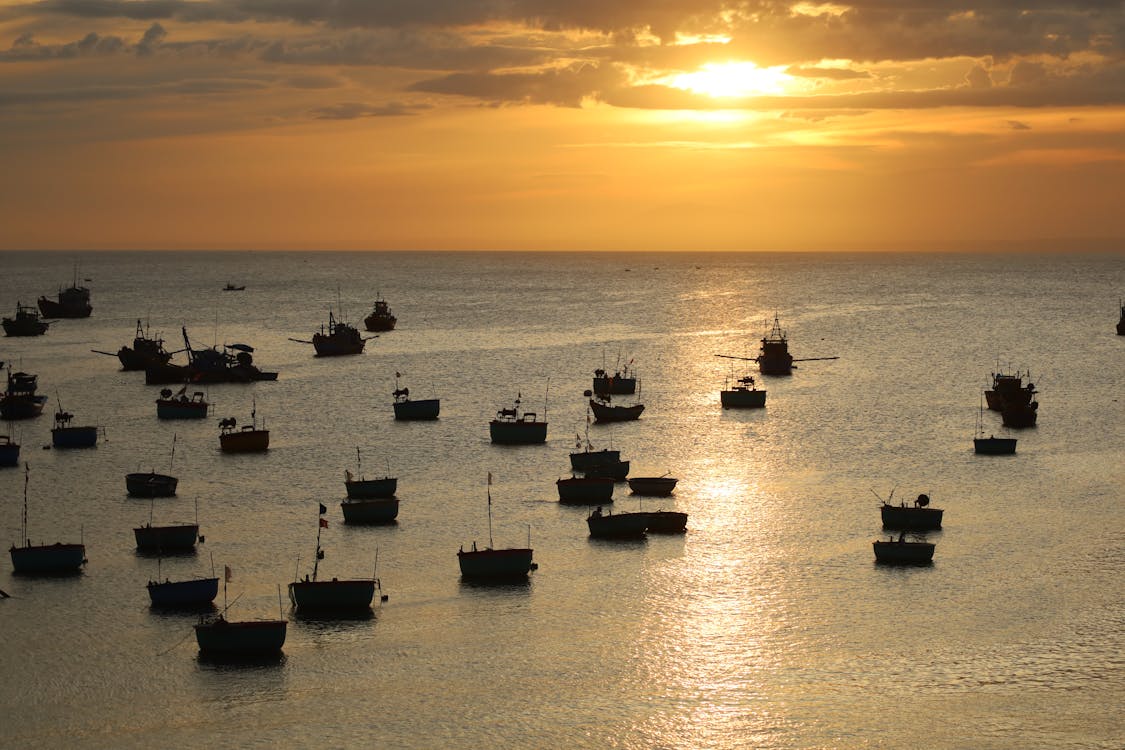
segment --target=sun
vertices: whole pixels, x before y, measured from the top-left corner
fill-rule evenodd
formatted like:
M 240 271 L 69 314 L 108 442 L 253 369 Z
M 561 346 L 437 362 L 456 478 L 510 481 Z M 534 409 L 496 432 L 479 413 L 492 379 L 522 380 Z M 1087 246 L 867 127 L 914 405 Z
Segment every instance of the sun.
M 728 98 L 761 95 L 776 95 L 785 93 L 788 84 L 794 81 L 793 77 L 784 72 L 785 66 L 762 68 L 751 62 L 731 62 L 727 63 L 706 63 L 696 72 L 678 74 L 667 79 L 668 86 L 718 98 Z

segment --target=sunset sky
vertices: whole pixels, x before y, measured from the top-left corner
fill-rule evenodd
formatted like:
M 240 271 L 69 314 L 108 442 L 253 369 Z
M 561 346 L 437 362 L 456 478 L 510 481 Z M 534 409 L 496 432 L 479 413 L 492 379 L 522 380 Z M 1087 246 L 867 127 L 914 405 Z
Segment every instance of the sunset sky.
M 969 249 L 1008 246 L 1103 247 L 1125 237 L 1125 12 L 1119 0 L 857 0 L 845 3 L 679 0 L 0 0 L 0 248 L 502 249 L 599 250 Z

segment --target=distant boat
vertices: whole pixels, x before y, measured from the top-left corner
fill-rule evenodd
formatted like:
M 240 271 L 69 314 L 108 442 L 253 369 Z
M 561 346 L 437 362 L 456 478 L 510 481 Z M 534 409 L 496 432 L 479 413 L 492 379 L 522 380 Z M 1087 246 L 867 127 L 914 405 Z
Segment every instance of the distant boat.
M 93 447 L 97 444 L 98 427 L 94 425 L 77 426 L 71 425 L 73 414 L 62 410 L 60 402 L 60 410 L 54 414 L 54 426 L 51 431 L 52 435 L 52 445 L 56 448 L 82 448 Z
M 277 380 L 278 373 L 263 371 L 253 364 L 253 347 L 245 344 L 225 344 L 220 348 L 193 349 L 185 327 L 181 328 L 189 361 L 187 365 L 163 364 L 153 364 L 146 367 L 146 384 L 220 383 L 225 382 L 245 383 Z
M 1006 404 L 1001 411 L 1001 415 L 1004 426 L 1016 429 L 1034 427 L 1037 422 L 1037 415 L 1038 403 L 1033 401 L 1029 404 Z
M 48 397 L 37 393 L 37 376 L 23 372 L 13 373 L 9 367 L 7 371 L 7 388 L 0 396 L 0 418 L 7 420 L 17 420 L 33 418 L 41 414 Z
M 348 499 L 361 499 L 388 498 L 394 496 L 397 490 L 397 478 L 388 475 L 377 479 L 366 479 L 362 473 L 360 449 L 356 447 L 358 480 L 346 469 L 345 474 L 345 485 Z
M 231 282 L 227 282 L 223 288 L 223 291 L 244 291 L 247 287 L 244 285 L 236 285 Z
M 986 437 L 983 422 L 983 402 L 978 420 L 977 433 L 974 439 L 974 453 L 982 455 L 1011 455 L 1016 453 L 1017 438 L 998 438 L 993 435 Z
M 597 538 L 635 539 L 644 537 L 649 523 L 649 514 L 644 512 L 622 513 L 603 512 L 602 507 L 598 506 L 587 518 L 587 522 L 590 536 Z
M 28 535 L 28 499 L 29 467 L 25 462 L 25 476 L 22 519 L 20 540 L 23 545 L 18 547 L 14 545 L 9 549 L 14 573 L 62 573 L 77 572 L 86 562 L 84 543 L 61 543 L 32 545 Z
M 208 416 L 209 404 L 205 399 L 205 393 L 196 390 L 189 398 L 186 384 L 179 391 L 174 394 L 171 389 L 165 388 L 160 391 L 160 397 L 155 401 L 158 419 L 202 419 Z
M 374 301 L 372 312 L 364 319 L 365 329 L 372 332 L 382 332 L 394 330 L 397 320 L 391 311 L 387 302 L 380 297 Z
M 379 580 L 374 575 L 370 578 L 343 580 L 335 578 L 328 580 L 318 580 L 319 563 L 325 556 L 320 544 L 321 530 L 329 525 L 323 516 L 327 509 L 321 503 L 313 571 L 302 580 L 297 580 L 290 583 L 288 588 L 291 602 L 298 611 L 333 611 L 364 610 L 370 608 L 376 588 L 381 588 Z
M 760 374 L 783 376 L 791 375 L 796 362 L 834 360 L 839 358 L 835 356 L 795 359 L 789 351 L 787 333 L 781 328 L 778 316 L 776 312 L 772 326 L 760 341 L 759 355 L 754 358 L 720 354 L 716 356 L 740 360 L 757 362 Z
M 327 326 L 322 325 L 319 332 L 313 334 L 311 341 L 300 340 L 291 338 L 290 340 L 299 343 L 311 343 L 315 351 L 315 356 L 320 357 L 343 356 L 363 353 L 367 339 L 363 338 L 358 329 L 347 323 L 337 320 L 330 309 Z
M 623 367 L 617 367 L 612 375 L 605 369 L 604 362 L 602 368 L 595 369 L 592 384 L 593 393 L 600 395 L 610 394 L 615 395 L 627 395 L 635 393 L 637 384 L 636 372 L 630 369 L 634 359 L 630 359 Z
M 1030 380 L 1030 372 L 1025 373 L 1018 370 L 1014 374 L 1010 372 L 1005 373 L 999 372 L 992 373 L 992 387 L 984 392 L 988 410 L 1002 412 L 1006 407 L 1027 406 L 1032 403 L 1036 394 L 1036 387 Z M 1024 386 L 1023 379 L 1026 375 L 1028 383 Z
M 513 580 L 526 579 L 530 571 L 536 569 L 537 565 L 533 561 L 533 551 L 530 544 L 530 530 L 527 548 L 494 549 L 492 535 L 492 507 L 490 489 L 492 477 L 488 474 L 488 500 L 489 546 L 479 550 L 474 540 L 470 550 L 459 549 L 457 555 L 462 578 L 466 580 Z
M 559 503 L 580 504 L 591 504 L 598 505 L 613 502 L 614 479 L 610 477 L 577 477 L 561 478 L 556 481 Z
M 126 371 L 135 371 L 144 370 L 150 366 L 158 367 L 166 364 L 171 360 L 172 354 L 164 349 L 164 340 L 160 338 L 151 338 L 138 319 L 132 347 L 124 346 L 115 353 L 93 350 L 91 352 L 117 357 L 122 365 L 122 369 Z
M 512 409 L 500 409 L 495 418 L 489 422 L 491 442 L 497 444 L 531 444 L 542 443 L 546 442 L 548 423 L 545 416 L 542 421 L 537 419 L 537 414 L 533 412 L 520 412 L 521 398 L 518 393 Z
M 166 579 L 161 581 L 157 580 L 149 580 L 146 586 L 152 605 L 160 607 L 197 607 L 211 605 L 218 593 L 218 577 L 210 577 L 173 581 Z
M 925 494 L 919 494 L 911 506 L 904 503 L 897 505 L 892 504 L 894 489 L 887 499 L 882 501 L 881 508 L 881 517 L 883 528 L 888 529 L 918 531 L 936 530 L 941 528 L 943 516 L 943 510 L 938 508 L 930 507 L 930 497 Z
M 93 308 L 90 304 L 90 290 L 86 287 L 78 285 L 77 274 L 77 267 L 75 267 L 74 279 L 70 287 L 64 288 L 60 287 L 57 296 L 57 301 L 51 300 L 44 296 L 38 298 L 38 307 L 43 316 L 54 318 L 85 318 L 90 316 Z
M 125 479 L 126 483 L 127 494 L 134 497 L 145 497 L 150 498 L 175 496 L 179 480 L 174 476 L 151 472 L 137 472 L 127 474 Z M 169 463 L 169 471 L 171 471 L 175 453 L 176 436 L 174 434 Z
M 341 502 L 341 509 L 345 523 L 352 524 L 387 524 L 395 522 L 399 511 L 399 501 L 395 496 L 383 498 L 345 500 Z
M 180 552 L 193 550 L 199 538 L 199 524 L 187 524 L 156 526 L 150 523 L 133 529 L 137 549 L 141 551 Z
M 905 541 L 905 534 L 900 534 L 897 540 L 877 540 L 873 542 L 873 546 L 876 562 L 887 564 L 904 564 L 923 565 L 931 563 L 935 548 L 935 544 L 922 541 Z
M 618 460 L 616 461 L 608 460 L 590 466 L 584 471 L 586 477 L 608 477 L 612 479 L 616 482 L 626 481 L 628 473 L 630 469 L 630 461 L 626 460 Z
M 410 396 L 410 391 L 408 387 L 398 388 L 400 373 L 396 373 L 396 386 L 393 392 L 394 401 L 393 406 L 395 420 L 403 421 L 414 421 L 433 420 L 438 418 L 440 410 L 440 400 L 436 398 L 432 399 L 412 400 Z
M 1125 304 L 1120 303 L 1120 315 L 1119 320 L 1116 325 L 1116 331 L 1117 335 L 1125 335 Z
M 736 381 L 734 386 L 729 389 L 724 388 L 720 393 L 721 406 L 725 409 L 734 408 L 761 408 L 765 406 L 767 391 L 756 388 L 755 379 L 751 376 L 742 376 Z
M 686 532 L 686 526 L 688 519 L 688 514 L 683 512 L 659 510 L 658 511 L 648 512 L 649 520 L 645 533 L 677 534 Z
M 571 468 L 576 471 L 587 472 L 601 465 L 620 463 L 620 450 L 606 448 L 595 451 L 589 439 L 589 415 L 588 415 L 585 441 L 577 433 L 575 447 L 579 449 L 569 454 Z
M 21 446 L 13 440 L 10 435 L 0 435 L 0 467 L 18 466 L 20 451 Z
M 17 303 L 16 314 L 11 318 L 5 317 L 0 322 L 7 337 L 27 337 L 43 335 L 48 331 L 49 322 L 42 321 L 34 308 Z
M 278 655 L 281 651 L 286 638 L 287 620 L 232 621 L 227 619 L 227 584 L 231 579 L 231 569 L 226 565 L 224 579 L 224 608 L 217 616 L 201 620 L 194 628 L 200 652 L 208 656 L 231 658 L 253 658 Z
M 657 477 L 629 477 L 628 482 L 631 492 L 636 495 L 665 497 L 672 494 L 678 482 L 677 478 L 665 475 Z
M 240 430 L 236 430 L 237 422 L 234 417 L 225 418 L 219 422 L 221 428 L 220 441 L 221 452 L 232 453 L 265 452 L 269 447 L 270 432 L 263 426 L 259 429 L 256 419 L 256 405 L 251 411 L 252 421 L 251 425 L 244 425 Z
M 619 406 L 611 404 L 611 397 L 607 394 L 589 399 L 588 403 L 596 422 L 600 423 L 630 421 L 638 420 L 645 408 L 643 404 L 635 404 L 627 406 Z

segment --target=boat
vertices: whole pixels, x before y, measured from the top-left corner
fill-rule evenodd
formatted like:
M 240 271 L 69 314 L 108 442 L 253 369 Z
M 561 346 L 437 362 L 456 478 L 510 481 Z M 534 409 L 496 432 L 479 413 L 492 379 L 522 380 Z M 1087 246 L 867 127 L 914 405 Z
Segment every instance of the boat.
M 381 588 L 379 580 L 374 574 L 371 578 L 341 580 L 336 578 L 329 580 L 319 580 L 318 575 L 319 563 L 324 557 L 324 551 L 320 544 L 321 530 L 329 524 L 323 517 L 327 510 L 324 505 L 320 504 L 316 550 L 311 578 L 307 573 L 304 579 L 291 582 L 288 587 L 291 604 L 299 611 L 306 612 L 311 610 L 324 611 L 366 610 L 370 608 L 376 588 Z
M 518 393 L 512 409 L 500 409 L 495 418 L 489 422 L 491 442 L 497 444 L 531 444 L 542 443 L 546 442 L 548 423 L 545 416 L 542 421 L 538 420 L 536 412 L 521 412 L 521 395 Z
M 237 430 L 237 420 L 232 416 L 219 421 L 221 430 L 220 439 L 220 448 L 222 452 L 231 453 L 265 452 L 269 447 L 269 431 L 263 426 L 259 429 L 256 419 L 256 405 L 251 411 L 252 421 L 251 425 L 244 425 L 241 430 Z
M 175 476 L 159 474 L 154 471 L 148 472 L 137 472 L 127 474 L 125 479 L 128 496 L 153 498 L 158 497 L 170 497 L 176 494 L 178 480 Z M 174 434 L 169 464 L 169 472 L 174 461 L 176 437 Z
M 617 367 L 612 375 L 603 367 L 595 369 L 592 384 L 592 389 L 595 394 L 629 395 L 635 393 L 637 385 L 636 371 L 630 370 L 634 359 L 630 359 L 623 367 Z
M 920 541 L 906 541 L 904 532 L 896 541 L 893 537 L 888 540 L 874 540 L 873 545 L 876 562 L 887 564 L 905 564 L 922 565 L 931 564 L 935 548 L 935 543 Z
M 51 431 L 52 435 L 52 445 L 56 448 L 80 448 L 93 447 L 97 444 L 98 427 L 93 425 L 77 426 L 71 425 L 73 418 L 72 414 L 63 410 L 60 403 L 60 410 L 54 414 L 54 426 Z
M 657 477 L 629 477 L 628 482 L 632 494 L 647 496 L 671 496 L 679 479 L 664 475 Z
M 225 618 L 229 607 L 226 602 L 227 596 L 227 584 L 231 578 L 231 569 L 226 565 L 223 584 L 224 604 L 222 611 L 214 617 L 202 618 L 194 627 L 199 651 L 208 656 L 231 658 L 250 658 L 279 655 L 284 644 L 287 630 L 287 620 L 232 621 Z
M 573 470 L 587 472 L 601 465 L 614 465 L 620 463 L 620 450 L 606 448 L 595 451 L 589 439 L 589 418 L 588 416 L 585 442 L 576 432 L 576 441 L 575 446 L 578 450 L 569 454 L 570 463 Z
M 290 340 L 299 343 L 311 343 L 315 351 L 315 356 L 320 357 L 341 356 L 359 354 L 363 352 L 367 339 L 363 338 L 358 329 L 351 325 L 336 319 L 333 313 L 329 310 L 329 318 L 327 326 L 322 325 L 319 332 L 314 333 L 311 341 L 300 340 L 291 338 Z
M 488 479 L 488 501 L 489 545 L 484 549 L 478 549 L 477 543 L 473 541 L 470 550 L 465 550 L 462 545 L 457 554 L 462 580 L 515 580 L 526 579 L 530 571 L 538 567 L 533 561 L 533 550 L 530 544 L 530 529 L 527 548 L 515 548 L 495 549 L 493 545 L 492 528 L 492 507 L 490 491 L 493 476 L 489 472 Z
M 973 440 L 975 453 L 982 455 L 1011 455 L 1016 453 L 1017 438 L 998 438 L 993 435 L 986 437 L 983 422 L 983 413 L 984 409 L 982 400 L 980 415 L 978 419 L 977 433 Z
M 630 461 L 626 460 L 618 460 L 616 461 L 607 461 L 590 466 L 584 472 L 586 477 L 608 477 L 612 479 L 616 482 L 626 481 L 628 473 L 630 469 Z
M 395 522 L 399 511 L 399 501 L 395 496 L 384 498 L 348 500 L 341 501 L 341 508 L 345 523 L 352 524 L 389 524 Z
M 92 352 L 110 356 L 116 356 L 122 364 L 122 369 L 126 371 L 134 371 L 145 370 L 147 367 L 165 365 L 171 360 L 172 354 L 164 349 L 164 340 L 160 338 L 151 338 L 138 318 L 132 347 L 124 346 L 115 353 L 96 350 L 91 350 Z
M 373 310 L 364 320 L 365 329 L 372 332 L 382 332 L 394 330 L 397 320 L 391 311 L 387 302 L 380 297 L 377 297 L 373 304 Z
M 601 504 L 613 502 L 614 479 L 610 477 L 586 477 L 577 477 L 561 478 L 556 481 L 557 489 L 560 503 L 583 504 Z
M 357 460 L 357 473 L 359 479 L 355 478 L 350 471 L 345 470 L 345 484 L 348 499 L 361 499 L 388 498 L 395 495 L 397 488 L 397 478 L 388 475 L 378 479 L 366 479 L 362 473 L 360 450 L 357 446 L 356 450 Z
M 7 337 L 28 337 L 42 335 L 46 333 L 50 324 L 41 320 L 35 308 L 23 305 L 17 302 L 16 314 L 11 318 L 5 317 L 0 322 Z
M 168 579 L 160 581 L 158 575 L 157 580 L 149 580 L 146 585 L 151 604 L 158 607 L 197 607 L 208 606 L 214 601 L 218 591 L 218 577 L 208 577 L 175 581 Z
M 78 571 L 86 562 L 84 543 L 61 543 L 33 545 L 28 537 L 28 499 L 29 465 L 25 463 L 25 476 L 22 519 L 20 540 L 23 544 L 18 547 L 14 545 L 9 549 L 14 573 L 69 573 Z
M 648 512 L 649 520 L 645 533 L 655 533 L 672 534 L 685 533 L 689 514 L 683 512 L 659 510 L 658 511 Z
M 792 374 L 796 362 L 836 360 L 837 356 L 807 358 L 795 359 L 789 351 L 787 334 L 780 326 L 779 316 L 775 313 L 773 325 L 760 341 L 759 353 L 757 357 L 747 357 L 719 354 L 715 355 L 723 358 L 757 362 L 760 374 L 775 376 L 787 376 Z
M 1037 424 L 1037 415 L 1038 403 L 1033 401 L 1028 404 L 1006 404 L 1001 410 L 1002 422 L 1006 427 L 1019 429 L 1033 427 Z
M 141 551 L 149 551 L 172 552 L 193 550 L 199 537 L 199 524 L 187 524 L 160 526 L 155 526 L 150 523 L 133 529 L 137 549 Z
M 227 282 L 223 288 L 223 291 L 244 291 L 247 287 L 244 285 L 236 285 L 231 282 Z
M 1117 335 L 1125 335 L 1125 303 L 1119 303 L 1120 307 L 1120 315 L 1119 320 L 1116 325 L 1116 331 Z
M 603 512 L 603 508 L 599 505 L 587 518 L 587 522 L 590 536 L 596 538 L 638 539 L 644 537 L 649 523 L 649 514 L 644 512 L 629 512 L 615 514 L 611 512 Z
M 1036 387 L 1030 380 L 1030 371 L 1025 373 L 1018 370 L 1014 374 L 1010 372 L 1005 373 L 997 372 L 991 374 L 992 380 L 991 388 L 985 391 L 985 399 L 989 410 L 1001 412 L 1008 406 L 1027 406 L 1031 404 L 1036 394 Z M 1023 379 L 1026 375 L 1028 383 L 1024 386 Z
M 737 379 L 733 387 L 722 389 L 720 395 L 721 405 L 723 409 L 736 408 L 764 408 L 767 392 L 756 387 L 755 379 L 748 375 Z
M 171 389 L 165 388 L 160 391 L 160 397 L 155 401 L 158 419 L 202 419 L 207 417 L 210 404 L 206 401 L 204 392 L 196 391 L 191 396 L 187 396 L 187 384 L 174 394 Z
M 436 398 L 432 399 L 411 400 L 409 387 L 398 388 L 400 373 L 396 372 L 396 381 L 393 393 L 394 403 L 393 401 L 394 419 L 401 421 L 410 421 L 433 420 L 438 418 L 440 410 L 440 400 Z
M 181 328 L 188 359 L 188 365 L 178 365 L 170 363 L 149 365 L 145 368 L 147 384 L 219 383 L 223 382 L 242 383 L 277 380 L 278 373 L 263 371 L 253 364 L 253 347 L 239 343 L 201 349 L 192 349 L 185 326 Z
M 886 500 L 881 499 L 881 517 L 883 528 L 888 529 L 920 531 L 936 530 L 941 528 L 944 509 L 930 507 L 930 497 L 926 494 L 919 494 L 911 506 L 904 502 L 897 505 L 892 503 L 894 490 L 890 494 Z
M 16 443 L 10 435 L 0 435 L 0 467 L 18 466 L 20 450 L 20 444 Z
M 7 420 L 17 420 L 33 418 L 41 414 L 48 397 L 37 393 L 37 375 L 20 372 L 13 373 L 9 367 L 7 371 L 7 388 L 0 396 L 0 418 Z
M 589 399 L 589 406 L 592 411 L 595 421 L 599 423 L 630 421 L 638 420 L 645 408 L 643 404 L 635 404 L 627 406 L 620 406 L 611 404 L 611 395 L 604 394 Z
M 78 285 L 76 265 L 73 283 L 67 288 L 60 287 L 57 296 L 57 300 L 51 300 L 44 296 L 40 296 L 38 300 L 38 307 L 43 316 L 54 318 L 85 318 L 90 316 L 93 308 L 90 303 L 90 290 L 86 287 Z

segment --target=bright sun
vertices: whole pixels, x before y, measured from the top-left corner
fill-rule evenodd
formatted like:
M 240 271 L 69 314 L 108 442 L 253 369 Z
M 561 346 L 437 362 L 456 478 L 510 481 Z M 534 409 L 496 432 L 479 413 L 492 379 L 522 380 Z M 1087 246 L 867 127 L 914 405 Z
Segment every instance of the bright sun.
M 793 81 L 793 77 L 783 72 L 785 66 L 762 68 L 751 62 L 733 62 L 719 64 L 705 63 L 697 72 L 678 74 L 667 80 L 669 86 L 715 97 L 741 97 L 766 94 L 773 95 L 785 93 L 786 85 Z

